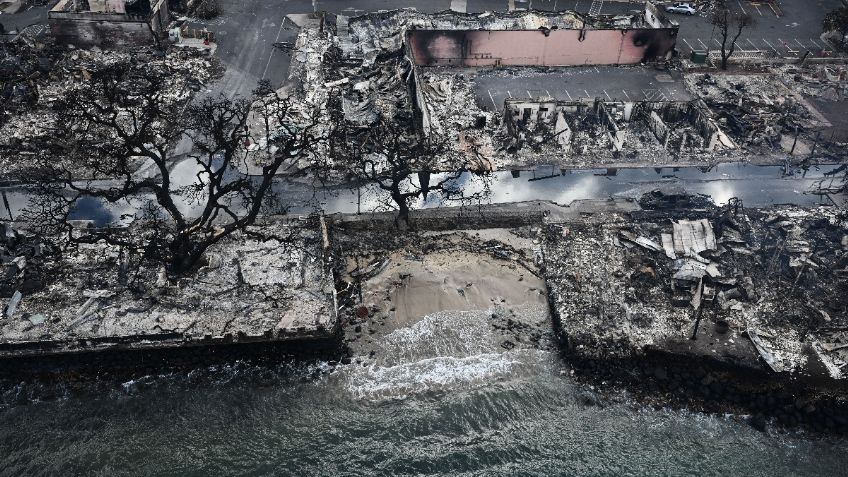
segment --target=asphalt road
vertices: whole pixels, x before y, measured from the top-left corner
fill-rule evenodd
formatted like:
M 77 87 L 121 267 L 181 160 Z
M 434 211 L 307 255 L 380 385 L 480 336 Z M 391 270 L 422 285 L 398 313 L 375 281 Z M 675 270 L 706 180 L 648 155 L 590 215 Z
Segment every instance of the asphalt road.
M 37 24 L 46 25 L 47 21 L 47 11 L 50 9 L 46 6 L 32 6 L 12 15 L 6 14 L 0 14 L 0 21 L 4 26 L 6 31 L 17 31 L 31 25 Z

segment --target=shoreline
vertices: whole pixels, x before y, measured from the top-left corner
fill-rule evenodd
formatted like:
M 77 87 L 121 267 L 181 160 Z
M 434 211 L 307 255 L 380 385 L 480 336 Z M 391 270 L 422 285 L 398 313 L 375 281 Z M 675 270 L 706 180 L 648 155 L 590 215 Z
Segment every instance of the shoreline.
M 774 373 L 761 358 L 736 362 L 678 348 L 679 342 L 661 340 L 623 355 L 600 348 L 597 356 L 574 351 L 576 344 L 557 309 L 556 290 L 550 285 L 558 276 L 552 273 L 553 258 L 543 253 L 538 272 L 548 284 L 546 300 L 559 353 L 577 381 L 591 385 L 599 395 L 611 395 L 622 388 L 642 403 L 710 413 L 748 415 L 748 423 L 758 430 L 799 428 L 825 434 L 842 435 L 848 432 L 848 382 L 823 375 L 815 377 L 790 372 Z M 288 359 L 326 359 L 331 367 L 338 363 L 349 364 L 356 348 L 367 348 L 372 332 L 365 326 L 386 326 L 394 311 L 390 302 L 358 303 L 346 308 L 348 300 L 339 295 L 334 328 L 319 334 L 294 333 L 284 337 L 234 335 L 186 341 L 182 335 L 167 336 L 157 343 L 138 336 L 138 342 L 106 339 L 101 345 L 71 353 L 25 353 L 0 357 L 0 377 L 47 379 L 69 373 L 94 377 L 112 372 L 135 377 L 141 372 L 172 369 L 191 369 L 230 361 L 282 362 Z M 580 201 L 564 207 L 549 203 L 538 202 L 469 208 L 420 209 L 411 216 L 411 230 L 400 235 L 396 244 L 372 242 L 373 250 L 344 250 L 373 256 L 409 239 L 423 254 L 458 253 L 473 257 L 474 242 L 455 244 L 445 237 L 458 234 L 468 238 L 477 230 L 478 241 L 491 246 L 478 252 L 524 273 L 533 273 L 524 262 L 528 254 L 513 251 L 505 255 L 497 234 L 524 227 L 527 244 L 541 238 L 546 225 L 597 219 L 605 214 L 650 217 L 633 201 Z M 326 218 L 330 247 L 352 247 L 358 236 L 376 237 L 395 225 L 393 213 L 360 215 L 337 215 Z M 333 254 L 336 294 L 345 286 L 338 270 L 345 264 L 337 249 Z M 383 276 L 378 295 L 387 296 L 394 279 Z M 32 346 L 36 348 L 44 343 L 0 345 L 0 349 Z M 699 215 L 687 209 L 673 211 L 675 216 Z M 403 255 L 395 253 L 396 268 L 404 265 Z M 433 246 L 433 237 L 440 237 L 438 246 Z M 475 293 L 469 278 L 468 292 Z M 344 242 L 337 235 L 350 234 Z M 377 267 L 376 276 L 386 269 Z

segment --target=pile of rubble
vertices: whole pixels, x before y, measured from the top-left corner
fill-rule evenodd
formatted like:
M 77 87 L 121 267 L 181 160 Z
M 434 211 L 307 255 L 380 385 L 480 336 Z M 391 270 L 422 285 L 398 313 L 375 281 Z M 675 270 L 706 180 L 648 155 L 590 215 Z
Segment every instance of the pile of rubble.
M 50 57 L 50 50 L 20 50 L 13 59 L 7 58 L 6 63 L 42 65 L 30 75 L 29 83 L 13 82 L 13 92 L 26 84 L 33 100 L 13 111 L 7 111 L 6 122 L 0 122 L 0 175 L 7 179 L 14 179 L 21 175 L 28 162 L 20 159 L 19 154 L 35 138 L 51 135 L 55 118 L 53 107 L 54 103 L 72 90 L 84 90 L 91 87 L 91 73 L 107 67 L 124 66 L 140 76 L 152 75 L 168 79 L 160 97 L 164 107 L 185 103 L 204 85 L 222 73 L 220 65 L 204 51 L 190 48 L 172 48 L 164 52 L 149 47 L 125 48 L 119 51 L 101 51 L 97 49 L 64 51 Z M 20 69 L 14 70 L 12 78 L 20 75 Z
M 24 294 L 31 294 L 43 288 L 45 283 L 57 272 L 51 265 L 56 261 L 58 250 L 48 242 L 42 241 L 38 237 L 20 233 L 8 223 L 0 223 L 0 296 L 6 297 L 5 313 L 9 316 L 14 315 Z M 41 317 L 35 317 L 34 321 L 38 322 L 43 321 Z
M 799 94 L 774 79 L 774 75 L 758 74 L 724 74 L 720 75 L 692 74 L 685 78 L 687 86 L 691 91 L 701 97 L 708 108 L 711 118 L 738 144 L 754 155 L 753 159 L 762 158 L 770 159 L 775 153 L 789 153 L 797 155 L 812 154 L 818 131 L 831 126 L 830 122 Z
M 843 101 L 848 99 L 848 67 L 841 65 L 832 65 L 826 64 L 813 67 L 801 68 L 792 65 L 775 68 L 779 72 L 778 76 L 788 88 L 798 91 L 805 96 L 819 98 L 830 101 Z
M 608 100 L 560 101 L 543 95 L 523 101 L 511 98 L 491 112 L 479 104 L 493 98 L 479 97 L 476 84 L 481 75 L 510 76 L 518 82 L 527 75 L 548 74 L 557 68 L 504 66 L 492 69 L 462 67 L 461 63 L 444 68 L 421 66 L 411 38 L 417 32 L 437 32 L 522 29 L 546 32 L 554 29 L 616 27 L 639 19 L 635 16 L 589 18 L 570 12 L 550 16 L 539 12 L 470 14 L 442 13 L 429 15 L 410 10 L 398 10 L 351 17 L 339 15 L 315 15 L 305 21 L 292 52 L 291 90 L 314 108 L 326 108 L 326 132 L 343 123 L 350 130 L 365 130 L 381 119 L 409 126 L 410 133 L 443 138 L 453 149 L 434 166 L 437 170 L 457 169 L 457 163 L 477 170 L 507 170 L 552 163 L 564 167 L 625 167 L 633 164 L 658 166 L 666 164 L 708 166 L 717 162 L 744 161 L 771 163 L 785 160 L 786 153 L 805 158 L 824 155 L 842 159 L 844 152 L 827 144 L 820 131 L 833 125 L 803 97 L 774 78 L 785 75 L 724 75 L 692 74 L 686 77 L 687 89 L 697 98 L 691 101 L 628 101 Z M 830 66 L 813 75 L 822 83 L 821 96 L 842 97 L 842 74 Z M 804 69 L 795 74 L 808 78 L 813 70 Z M 813 89 L 813 80 L 804 79 L 803 83 Z
M 785 207 L 745 211 L 737 201 L 723 208 L 647 210 L 628 214 L 600 213 L 572 222 L 548 225 L 546 244 L 547 281 L 562 328 L 572 350 L 587 357 L 608 358 L 636 356 L 652 350 L 669 351 L 685 348 L 690 353 L 743 366 L 759 367 L 757 355 L 774 371 L 841 379 L 848 375 L 848 225 L 835 209 L 825 207 L 812 209 Z
M 68 246 L 61 253 L 6 224 L 1 225 L 7 241 L 2 255 L 3 279 L 0 290 L 4 304 L 0 325 L 0 355 L 17 355 L 39 349 L 55 352 L 92 349 L 118 342 L 140 347 L 171 342 L 177 345 L 194 342 L 262 341 L 293 338 L 328 337 L 336 328 L 332 273 L 329 268 L 328 243 L 323 220 L 272 219 L 210 246 L 199 269 L 180 279 L 169 279 L 162 268 L 129 254 L 121 247 L 103 242 Z
M 61 55 L 61 50 L 51 44 L 33 43 L 21 41 L 0 42 L 0 127 L 10 115 L 17 114 L 33 106 L 38 100 L 39 92 L 38 88 L 39 84 L 52 69 L 53 64 Z
M 442 168 L 451 164 L 466 163 L 469 168 L 479 170 L 496 170 L 502 168 L 494 137 L 503 122 L 497 115 L 481 109 L 476 105 L 473 90 L 475 74 L 473 70 L 451 71 L 441 71 L 422 69 L 415 69 L 416 90 L 418 94 L 418 104 L 421 111 L 421 121 L 424 134 L 447 138 L 451 153 L 442 158 Z

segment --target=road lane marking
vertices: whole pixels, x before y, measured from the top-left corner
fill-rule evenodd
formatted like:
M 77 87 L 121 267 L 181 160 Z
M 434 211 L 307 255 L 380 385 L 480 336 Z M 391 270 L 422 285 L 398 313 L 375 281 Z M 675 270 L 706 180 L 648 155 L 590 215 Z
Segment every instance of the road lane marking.
M 622 89 L 624 90 L 622 90 L 625 96 L 629 101 L 630 99 L 630 98 L 626 90 Z
M 742 5 L 741 0 L 737 0 L 737 2 L 743 14 L 747 14 L 747 12 Z
M 610 95 L 609 95 L 605 89 L 603 91 L 604 93 L 611 102 L 612 99 Z
M 707 45 L 703 43 L 700 39 L 699 37 L 697 40 L 705 50 L 708 49 Z
M 568 91 L 569 90 L 565 90 L 566 95 L 568 96 L 569 100 L 573 101 L 573 99 Z
M 778 50 L 770 43 L 765 39 L 763 37 L 763 41 L 776 53 L 778 53 Z
M 683 40 L 690 49 L 690 50 L 694 50 L 694 49 L 690 43 L 684 38 Z
M 784 41 L 780 38 L 778 38 L 778 40 L 782 45 L 782 46 L 788 50 L 788 52 L 795 53 L 797 53 L 797 50 L 794 50 L 788 43 Z
M 512 98 L 512 97 L 511 93 L 508 89 L 507 92 L 510 98 Z
M 497 103 L 496 103 L 490 90 L 488 88 L 487 90 L 488 94 L 493 105 L 494 109 L 494 111 L 496 111 L 498 110 Z
M 587 90 L 584 89 L 584 92 L 587 98 L 590 97 L 590 96 Z
M 824 48 L 812 39 L 810 39 L 810 40 L 815 46 L 819 48 L 824 49 Z
M 272 45 L 271 52 L 262 75 L 261 79 L 265 79 L 272 58 L 277 48 L 273 47 L 273 43 Z M 278 43 L 283 28 L 285 24 L 285 18 L 280 22 L 280 26 L 274 42 L 274 44 Z

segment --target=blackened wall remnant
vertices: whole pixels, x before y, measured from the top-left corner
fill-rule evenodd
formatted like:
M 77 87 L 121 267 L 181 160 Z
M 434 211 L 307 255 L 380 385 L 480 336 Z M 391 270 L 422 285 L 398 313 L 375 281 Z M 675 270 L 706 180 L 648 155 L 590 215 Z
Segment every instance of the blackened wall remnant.
M 644 49 L 642 61 L 647 62 L 666 59 L 670 59 L 676 44 L 677 29 L 659 29 L 647 30 L 643 29 L 634 31 L 627 36 L 632 40 L 635 47 Z
M 78 5 L 68 0 L 61 0 L 48 14 L 49 22 L 52 34 L 58 43 L 84 47 L 98 46 L 104 48 L 153 44 L 166 34 L 166 29 L 170 19 L 167 0 L 152 0 L 142 3 L 149 8 L 139 11 L 140 6 L 136 5 L 135 10 L 127 8 L 125 12 L 80 10 L 74 7 Z
M 585 15 L 570 11 L 551 13 L 535 11 L 518 14 L 491 15 L 471 21 L 466 17 L 456 17 L 452 23 L 439 16 L 434 22 L 420 22 L 408 30 L 405 38 L 410 55 L 418 66 L 455 66 L 466 67 L 489 66 L 561 66 L 631 64 L 670 59 L 674 52 L 679 25 L 669 19 L 652 3 L 646 2 L 644 12 L 630 15 Z
M 628 64 L 670 59 L 676 43 L 677 26 L 665 28 L 567 30 L 492 30 L 486 31 L 472 30 L 412 30 L 407 33 L 407 40 L 414 62 L 420 66 L 457 66 L 466 67 L 489 66 L 558 66 Z

